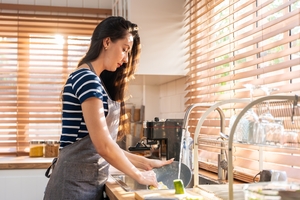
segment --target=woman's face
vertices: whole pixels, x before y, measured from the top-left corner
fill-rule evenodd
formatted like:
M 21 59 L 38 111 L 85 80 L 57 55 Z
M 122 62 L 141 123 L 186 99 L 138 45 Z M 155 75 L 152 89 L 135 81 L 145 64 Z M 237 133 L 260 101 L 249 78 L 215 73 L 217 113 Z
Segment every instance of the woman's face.
M 132 34 L 128 33 L 125 38 L 117 40 L 118 41 L 112 42 L 109 37 L 104 41 L 103 45 L 104 47 L 103 52 L 104 50 L 104 69 L 108 70 L 109 71 L 114 71 L 124 63 L 128 63 L 128 55 L 132 47 L 133 43 L 133 38 Z M 105 47 L 107 48 L 105 51 Z

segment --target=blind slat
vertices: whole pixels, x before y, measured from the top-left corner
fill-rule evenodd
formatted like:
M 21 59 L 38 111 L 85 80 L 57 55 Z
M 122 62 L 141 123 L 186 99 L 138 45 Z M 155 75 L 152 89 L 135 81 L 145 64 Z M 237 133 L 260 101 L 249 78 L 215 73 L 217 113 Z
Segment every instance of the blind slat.
M 90 42 L 90 38 L 95 27 L 103 18 L 98 15 L 75 16 L 71 14 L 68 16 L 63 16 L 52 14 L 20 14 L 18 10 L 9 11 L 2 9 L 0 13 L 0 51 L 1 59 L 0 68 L 1 72 L 0 77 L 0 138 L 0 154 L 7 154 L 24 155 L 28 150 L 30 140 L 37 139 L 45 140 L 50 139 L 59 139 L 61 132 L 61 101 L 60 97 L 62 88 L 69 73 L 76 68 L 77 63 L 88 48 Z M 93 12 L 100 9 L 84 9 L 84 10 Z M 80 10 L 68 9 L 67 7 L 64 12 Z M 46 8 L 33 6 L 33 9 Z M 9 7 L 9 4 L 0 4 L 0 6 L 4 5 Z M 25 6 L 27 10 L 32 6 Z
M 207 1 L 186 1 L 185 24 L 187 28 L 187 65 L 188 75 L 186 91 L 186 106 L 198 103 L 209 103 L 213 104 L 220 101 L 238 98 L 250 98 L 250 91 L 243 85 L 248 84 L 265 86 L 271 88 L 279 88 L 271 94 L 300 94 L 300 0 L 295 0 L 271 1 L 273 0 L 250 1 L 235 0 L 235 1 L 222 1 L 211 2 L 210 6 Z M 300 181 L 300 165 L 297 161 L 300 154 L 300 148 L 293 150 L 283 148 L 279 150 L 272 148 L 262 148 L 268 158 L 264 158 L 264 168 L 283 170 L 287 171 L 288 177 L 292 180 Z M 254 176 L 259 172 L 259 148 L 255 145 L 235 144 L 234 162 L 235 178 L 246 172 Z M 202 162 L 202 167 L 216 172 L 216 166 L 220 150 L 200 143 L 199 148 L 199 158 Z M 219 136 L 220 128 L 220 117 L 215 112 L 206 118 L 200 130 L 200 137 L 215 138 Z M 283 120 L 285 130 L 295 130 L 299 132 L 299 143 L 300 143 L 299 116 L 295 116 L 296 124 L 291 123 L 290 113 L 284 113 L 280 110 L 272 113 L 277 118 Z M 229 132 L 229 123 L 231 117 L 242 110 L 247 104 L 230 105 L 222 107 L 225 117 L 225 131 Z M 190 114 L 189 129 L 193 135 L 196 126 L 204 111 L 198 111 Z M 265 92 L 260 89 L 254 91 L 254 98 L 265 96 Z M 256 112 L 260 110 L 253 108 Z

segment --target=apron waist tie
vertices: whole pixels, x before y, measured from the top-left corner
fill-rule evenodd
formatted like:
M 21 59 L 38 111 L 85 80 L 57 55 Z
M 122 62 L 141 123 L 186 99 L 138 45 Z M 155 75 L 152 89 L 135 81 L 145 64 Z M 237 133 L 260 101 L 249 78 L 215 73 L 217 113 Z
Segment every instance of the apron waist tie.
M 48 178 L 50 178 L 51 175 L 50 170 L 52 169 L 53 170 L 55 166 L 56 161 L 57 163 L 58 158 L 54 158 L 51 164 L 48 168 L 45 173 L 45 176 Z

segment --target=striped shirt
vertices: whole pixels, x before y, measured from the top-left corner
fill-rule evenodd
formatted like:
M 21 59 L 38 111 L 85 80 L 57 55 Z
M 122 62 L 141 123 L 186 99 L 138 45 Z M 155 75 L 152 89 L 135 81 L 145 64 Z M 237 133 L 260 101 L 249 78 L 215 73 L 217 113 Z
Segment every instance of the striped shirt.
M 84 120 L 81 105 L 85 100 L 91 97 L 96 97 L 102 100 L 105 114 L 107 117 L 108 109 L 107 98 L 108 98 L 107 94 L 103 86 L 102 86 L 100 78 L 94 73 L 88 69 L 84 68 L 83 69 L 79 69 L 70 74 L 66 83 L 64 89 L 62 96 L 63 101 L 62 108 L 62 132 L 60 140 L 60 149 L 81 139 L 89 134 Z

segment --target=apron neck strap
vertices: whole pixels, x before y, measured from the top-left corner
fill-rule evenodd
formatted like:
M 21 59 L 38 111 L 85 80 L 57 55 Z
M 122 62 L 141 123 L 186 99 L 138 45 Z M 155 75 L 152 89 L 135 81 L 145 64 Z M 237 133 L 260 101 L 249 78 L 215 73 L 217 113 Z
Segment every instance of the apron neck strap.
M 90 70 L 96 74 L 95 70 L 91 63 L 89 62 L 87 62 L 88 67 L 89 65 Z

